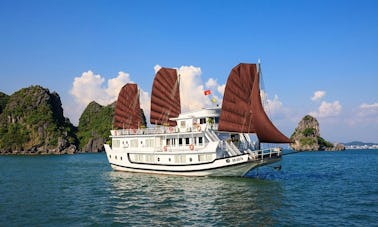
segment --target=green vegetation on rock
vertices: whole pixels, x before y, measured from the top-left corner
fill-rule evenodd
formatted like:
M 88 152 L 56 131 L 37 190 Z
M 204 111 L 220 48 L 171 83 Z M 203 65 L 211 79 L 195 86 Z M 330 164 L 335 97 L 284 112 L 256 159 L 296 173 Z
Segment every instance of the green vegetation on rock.
M 320 150 L 327 150 L 327 148 L 333 148 L 334 146 L 333 144 L 327 141 L 321 137 L 320 136 L 316 139 L 318 139 L 318 143 L 320 148 Z
M 11 95 L 6 103 L 5 107 L 0 115 L 0 153 L 75 153 L 77 141 L 75 134 L 75 129 L 68 119 L 63 116 L 63 111 L 61 101 L 59 95 L 54 92 L 52 93 L 47 89 L 40 86 L 33 86 L 19 90 Z
M 94 101 L 92 101 L 86 108 L 82 114 L 79 120 L 77 136 L 79 140 L 79 144 L 80 150 L 87 152 L 97 152 L 103 150 L 103 144 L 110 141 L 109 135 L 112 128 L 113 119 L 114 113 L 114 104 L 106 106 L 105 107 L 101 105 Z
M 9 96 L 4 93 L 0 92 L 0 115 L 3 111 L 3 110 L 5 107 L 9 99 Z
M 322 138 L 320 135 L 319 123 L 318 123 L 317 119 L 307 114 L 300 122 L 293 133 L 290 138 L 294 143 L 290 145 L 294 150 L 299 151 L 306 151 L 329 150 L 339 150 L 344 148 L 339 145 L 335 146 L 331 143 Z
M 103 106 L 94 101 L 91 101 L 83 112 L 79 120 L 77 136 L 79 140 L 79 147 L 81 151 L 86 152 L 99 152 L 104 150 L 103 143 L 111 143 L 110 134 L 110 130 L 112 129 L 114 113 L 115 103 L 107 106 Z M 146 118 L 142 109 L 141 110 L 142 121 L 143 125 L 140 127 L 146 127 Z

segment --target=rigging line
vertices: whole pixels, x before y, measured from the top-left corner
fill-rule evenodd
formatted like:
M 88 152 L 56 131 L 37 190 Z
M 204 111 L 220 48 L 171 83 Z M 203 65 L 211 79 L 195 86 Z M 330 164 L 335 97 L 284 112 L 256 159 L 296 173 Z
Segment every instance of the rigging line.
M 289 155 L 297 153 L 300 153 L 297 151 L 293 151 L 288 153 L 283 153 L 282 156 Z
M 261 91 L 263 91 L 262 103 L 265 111 L 266 111 L 268 116 L 271 117 L 271 111 L 268 100 L 267 95 L 267 93 L 265 85 L 262 71 L 260 62 L 258 66 L 258 67 L 260 78 L 260 86 L 261 84 L 260 91 L 260 98 L 261 96 Z

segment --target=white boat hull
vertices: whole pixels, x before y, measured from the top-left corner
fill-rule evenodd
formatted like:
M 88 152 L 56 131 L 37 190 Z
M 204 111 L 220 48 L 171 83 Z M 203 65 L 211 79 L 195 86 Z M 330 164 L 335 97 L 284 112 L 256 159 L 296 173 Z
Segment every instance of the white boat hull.
M 109 145 L 105 145 L 108 160 L 111 166 L 114 170 L 131 172 L 144 173 L 165 174 L 169 175 L 192 176 L 244 176 L 251 170 L 258 167 L 276 162 L 280 160 L 281 156 L 268 157 L 261 159 L 254 159 L 248 154 L 244 154 L 236 156 L 218 159 L 206 163 L 190 164 L 181 164 L 181 165 L 152 163 L 139 163 L 130 161 L 130 153 L 112 150 Z M 155 153 L 155 157 L 161 157 L 165 155 L 171 155 L 173 154 L 159 153 Z

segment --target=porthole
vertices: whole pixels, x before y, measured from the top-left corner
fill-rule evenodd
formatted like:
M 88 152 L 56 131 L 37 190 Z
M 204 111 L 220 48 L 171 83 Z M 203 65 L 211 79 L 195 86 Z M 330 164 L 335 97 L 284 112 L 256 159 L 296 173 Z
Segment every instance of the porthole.
M 167 159 L 170 161 L 168 162 L 171 162 L 171 158 Z
M 160 162 L 160 158 L 158 156 L 157 161 Z
M 115 156 L 116 161 L 117 160 L 117 156 Z
M 120 160 L 122 160 L 122 156 L 121 155 Z
M 111 159 L 111 155 L 109 155 L 109 159 Z
M 192 158 L 189 158 L 189 161 L 192 162 Z

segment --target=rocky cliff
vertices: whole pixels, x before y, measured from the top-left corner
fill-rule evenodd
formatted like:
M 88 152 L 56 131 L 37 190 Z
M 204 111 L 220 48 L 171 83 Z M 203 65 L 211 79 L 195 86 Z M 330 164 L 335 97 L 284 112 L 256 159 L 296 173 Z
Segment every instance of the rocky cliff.
M 300 151 L 307 151 L 330 150 L 345 150 L 344 146 L 340 144 L 333 144 L 327 141 L 320 136 L 320 131 L 319 124 L 316 118 L 309 115 L 306 115 L 299 123 L 294 132 L 289 139 L 295 142 L 290 145 L 293 150 Z
M 112 125 L 114 113 L 114 104 L 106 106 L 105 107 L 101 105 L 94 101 L 91 101 L 83 112 L 79 120 L 77 136 L 79 140 L 79 146 L 81 151 L 86 152 L 99 152 L 104 150 L 103 144 L 109 141 L 110 130 L 112 129 Z
M 97 152 L 104 151 L 103 143 L 109 143 L 110 141 L 109 135 L 112 128 L 114 113 L 115 103 L 107 106 L 103 106 L 94 101 L 91 101 L 83 112 L 79 120 L 77 136 L 79 140 L 80 148 L 81 152 Z M 141 113 L 144 126 L 146 126 L 146 119 L 143 111 L 141 108 Z
M 7 153 L 20 154 L 55 154 L 76 153 L 77 139 L 75 133 L 75 127 L 70 123 L 69 119 L 64 117 L 61 101 L 59 95 L 55 92 L 50 93 L 49 90 L 40 86 L 29 86 L 31 87 L 21 89 L 10 96 L 5 106 L 0 115 L 0 153 L 7 154 Z

